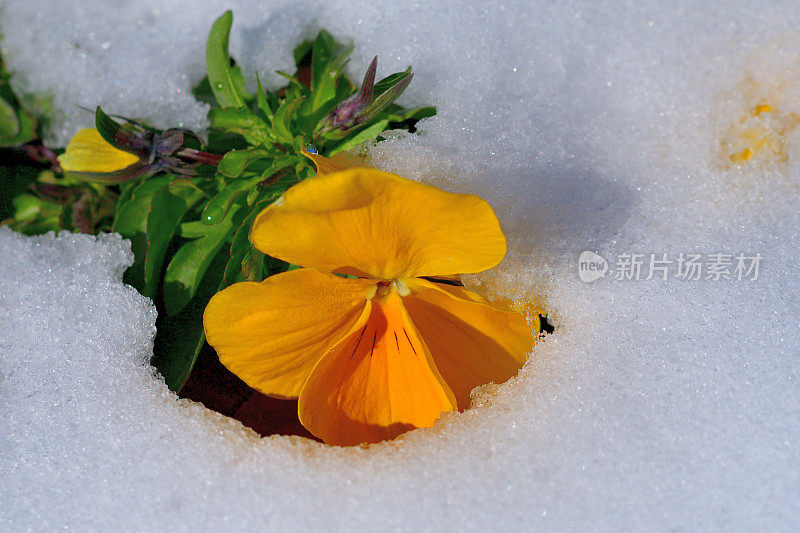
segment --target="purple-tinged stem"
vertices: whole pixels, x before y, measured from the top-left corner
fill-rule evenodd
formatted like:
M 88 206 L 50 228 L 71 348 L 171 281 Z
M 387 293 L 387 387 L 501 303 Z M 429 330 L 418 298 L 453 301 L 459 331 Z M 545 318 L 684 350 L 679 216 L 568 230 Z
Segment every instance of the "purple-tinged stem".
M 213 166 L 217 166 L 221 160 L 223 156 L 218 154 L 214 154 L 197 150 L 185 148 L 174 154 L 178 157 L 195 161 Z

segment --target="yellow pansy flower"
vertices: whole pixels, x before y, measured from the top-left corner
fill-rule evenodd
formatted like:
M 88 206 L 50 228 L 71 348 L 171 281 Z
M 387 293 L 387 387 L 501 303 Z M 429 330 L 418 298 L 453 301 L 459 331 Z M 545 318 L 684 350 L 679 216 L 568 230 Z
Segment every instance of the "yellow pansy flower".
M 120 124 L 113 120 L 98 107 L 95 112 L 95 123 L 97 127 L 79 130 L 70 141 L 64 153 L 57 158 L 63 170 L 85 180 L 106 183 L 117 183 L 146 177 L 161 171 L 184 176 L 196 175 L 195 169 L 201 164 L 217 165 L 223 156 L 185 147 L 184 141 L 191 137 L 199 143 L 199 138 L 192 132 L 178 128 L 172 128 L 162 132 L 151 130 L 132 122 Z
M 255 218 L 250 237 L 253 245 L 264 253 L 303 267 L 272 276 L 263 281 L 234 284 L 213 296 L 204 313 L 204 325 L 208 342 L 217 350 L 221 362 L 250 386 L 270 396 L 299 399 L 298 412 L 301 423 L 312 433 L 333 446 L 383 441 L 411 429 L 430 426 L 445 412 L 469 407 L 471 389 L 487 383 L 507 381 L 522 366 L 535 338 L 524 315 L 493 304 L 451 280 L 459 274 L 483 271 L 498 264 L 506 253 L 506 241 L 491 206 L 476 196 L 451 193 L 372 168 L 350 166 L 359 162 L 348 155 L 330 159 L 313 155 L 319 174 L 293 187 Z
M 78 131 L 71 139 L 64 153 L 57 158 L 64 171 L 73 172 L 109 173 L 121 170 L 139 162 L 140 158 L 136 155 L 116 148 L 107 142 L 95 128 L 86 128 Z

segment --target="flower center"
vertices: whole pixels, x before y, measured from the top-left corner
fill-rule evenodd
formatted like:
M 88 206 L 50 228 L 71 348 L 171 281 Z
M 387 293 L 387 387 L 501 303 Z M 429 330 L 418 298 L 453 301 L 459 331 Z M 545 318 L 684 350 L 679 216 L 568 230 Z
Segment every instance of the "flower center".
M 395 293 L 402 297 L 409 294 L 410 290 L 406 284 L 400 279 L 394 279 L 390 280 L 384 280 L 378 281 L 375 293 L 373 297 L 381 301 L 388 299 L 391 295 Z

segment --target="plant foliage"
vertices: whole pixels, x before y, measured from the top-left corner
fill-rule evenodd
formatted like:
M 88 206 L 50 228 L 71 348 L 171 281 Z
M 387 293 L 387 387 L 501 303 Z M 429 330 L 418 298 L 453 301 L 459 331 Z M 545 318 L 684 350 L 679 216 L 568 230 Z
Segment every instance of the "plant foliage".
M 136 175 L 123 181 L 81 180 L 79 174 L 51 172 L 48 178 L 37 179 L 37 188 L 47 184 L 67 197 L 57 202 L 40 191 L 21 194 L 14 199 L 15 216 L 7 221 L 14 229 L 34 234 L 56 228 L 92 232 L 112 230 L 131 240 L 136 262 L 125 272 L 124 281 L 154 300 L 159 311 L 153 363 L 173 390 L 179 390 L 187 380 L 204 340 L 202 312 L 211 296 L 228 285 L 245 280 L 257 281 L 291 267 L 254 249 L 248 239 L 251 224 L 258 212 L 282 195 L 287 188 L 314 175 L 314 168 L 300 151 L 310 143 L 322 154 L 328 155 L 376 140 L 385 129 L 413 129 L 415 121 L 435 114 L 435 108 L 404 109 L 393 103 L 412 79 L 410 68 L 374 83 L 374 61 L 360 91 L 342 72 L 353 47 L 342 46 L 324 29 L 314 39 L 303 42 L 294 51 L 296 74 L 279 73 L 288 81 L 285 86 L 269 91 L 257 80 L 255 95 L 248 91 L 242 71 L 228 54 L 228 43 L 233 17 L 228 11 L 213 23 L 206 48 L 207 76 L 194 91 L 195 98 L 211 103 L 209 141 L 204 147 L 185 144 L 169 153 L 173 164 L 187 151 L 215 155 L 217 164 L 194 165 L 186 172 L 170 171 L 174 164 L 155 174 Z M 30 118 L 0 86 L 0 144 L 18 144 L 30 141 Z M 96 117 L 101 135 L 111 126 L 109 117 L 99 109 Z M 124 127 L 152 131 L 156 140 L 161 133 L 129 120 Z

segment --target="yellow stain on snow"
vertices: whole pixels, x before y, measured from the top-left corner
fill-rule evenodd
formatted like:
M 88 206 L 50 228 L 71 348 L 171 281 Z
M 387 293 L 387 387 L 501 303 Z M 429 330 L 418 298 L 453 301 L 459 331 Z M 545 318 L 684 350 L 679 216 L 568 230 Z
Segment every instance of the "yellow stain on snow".
M 775 84 L 762 84 L 750 77 L 743 85 L 742 90 L 745 102 L 744 108 L 733 124 L 723 135 L 722 148 L 726 160 L 735 165 L 740 166 L 752 163 L 756 161 L 782 163 L 788 161 L 788 139 L 800 124 L 800 113 L 789 109 L 783 98 L 780 90 L 776 90 Z
M 755 107 L 753 111 L 755 117 L 762 113 L 771 112 L 773 107 L 768 104 L 760 104 Z

